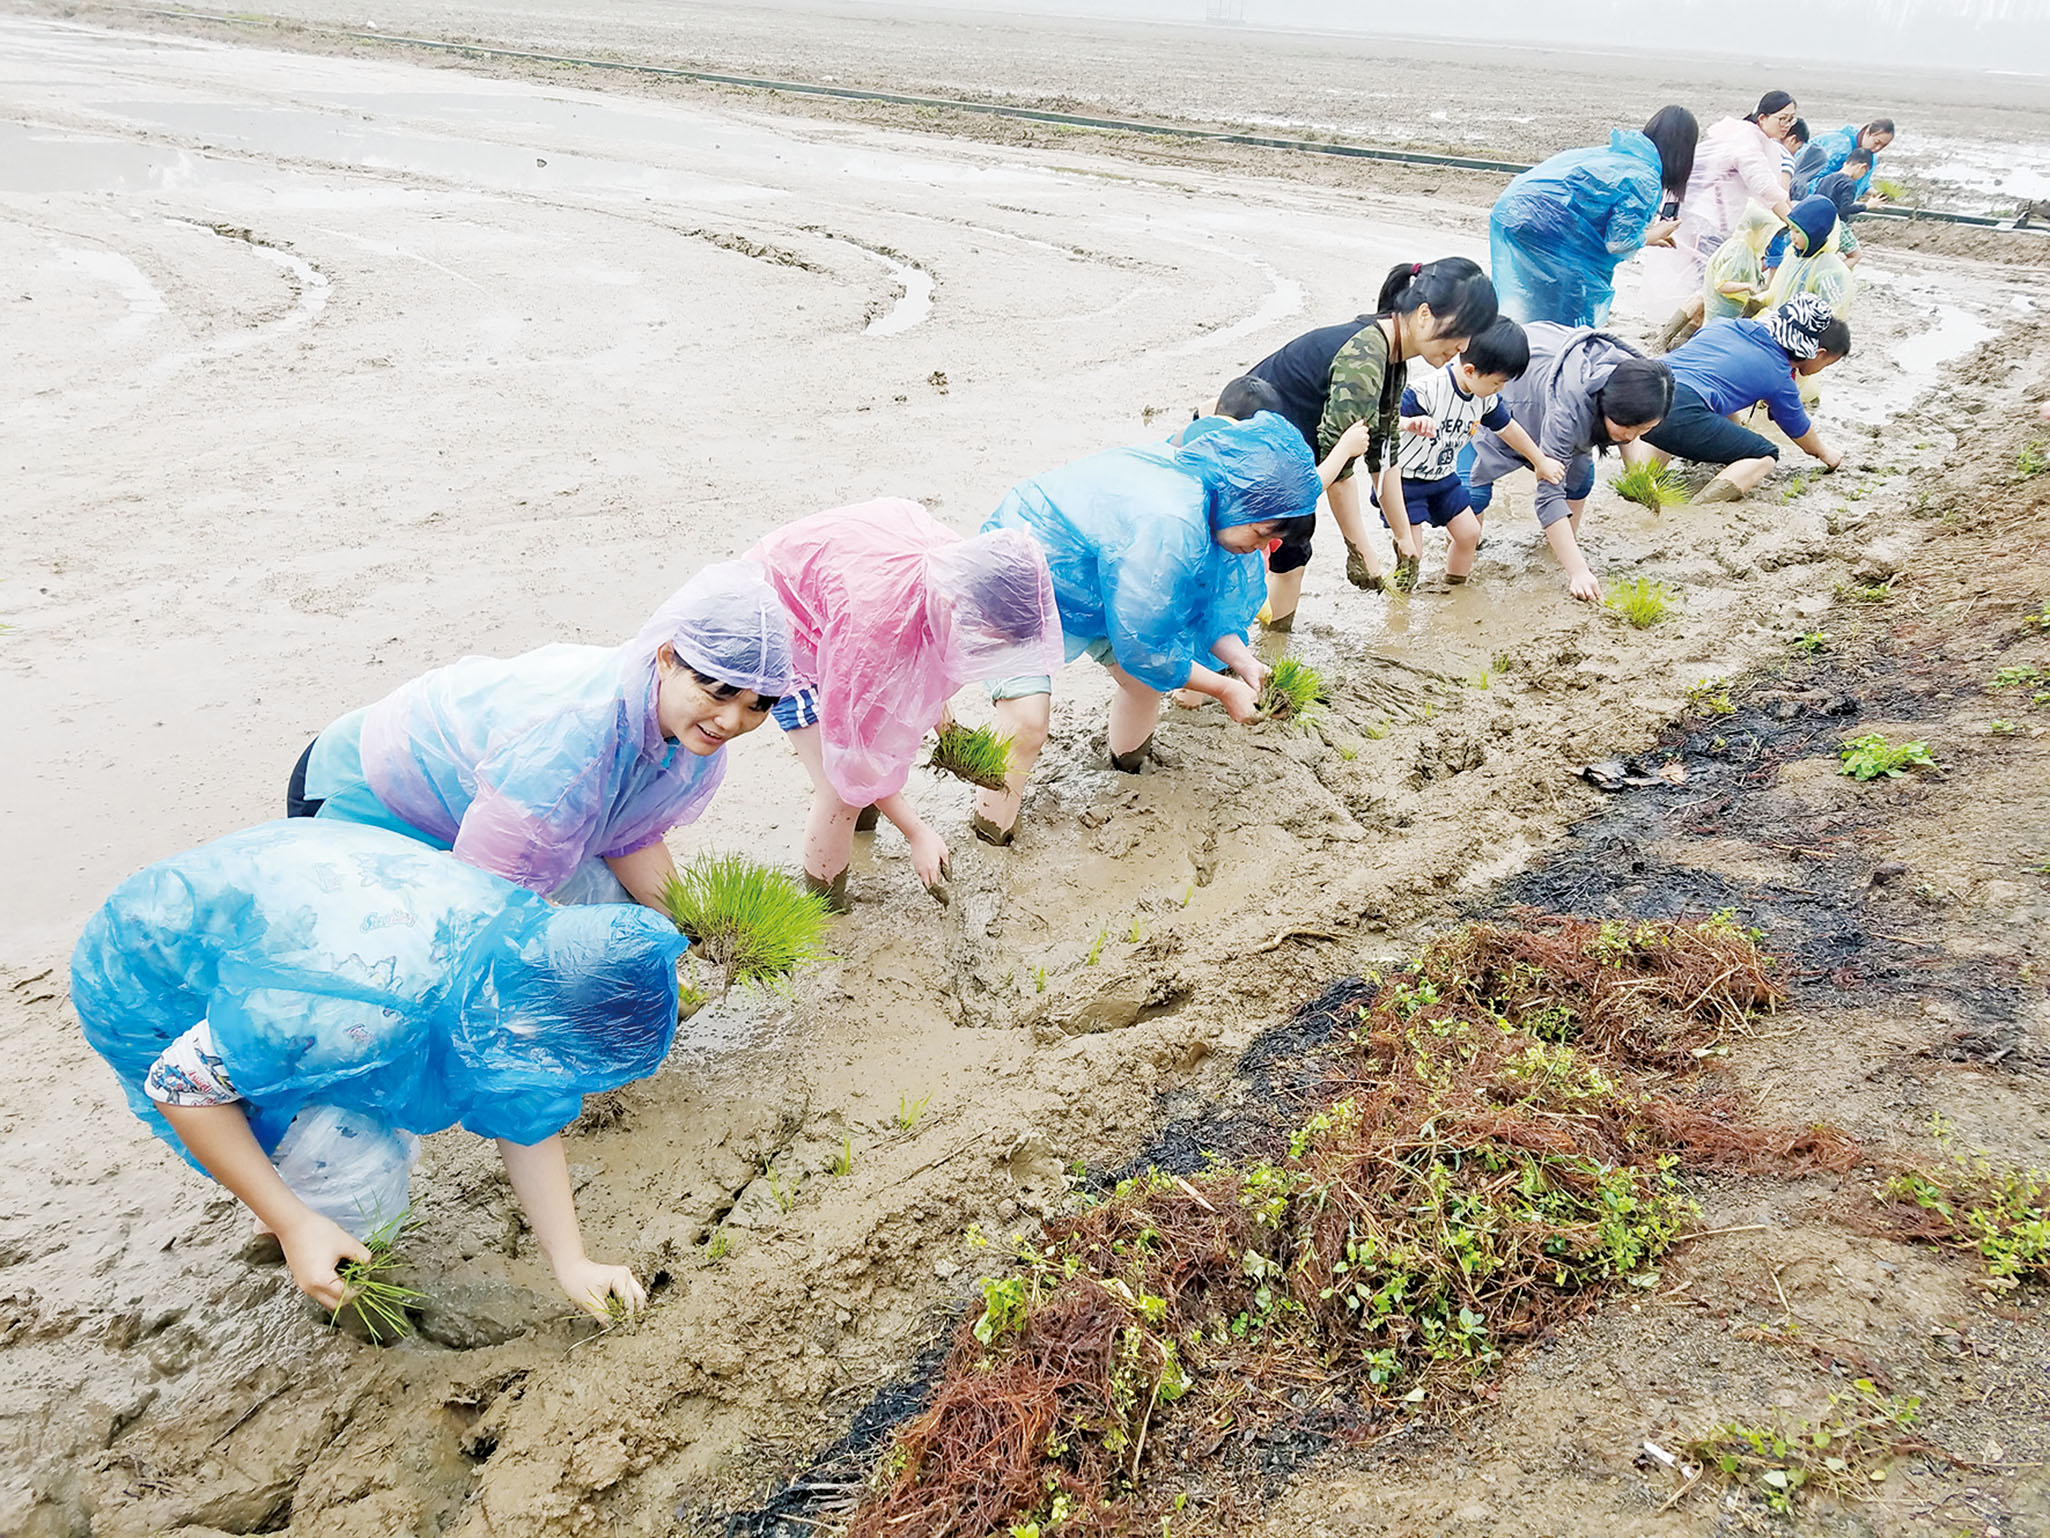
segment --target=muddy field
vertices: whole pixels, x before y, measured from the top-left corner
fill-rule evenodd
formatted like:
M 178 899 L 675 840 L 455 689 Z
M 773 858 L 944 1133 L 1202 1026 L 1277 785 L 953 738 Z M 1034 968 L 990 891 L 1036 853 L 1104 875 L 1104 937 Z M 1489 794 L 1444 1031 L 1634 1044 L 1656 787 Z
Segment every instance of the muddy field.
M 1137 781 L 1102 768 L 1101 679 L 1070 668 L 1017 847 L 974 847 L 960 795 L 920 782 L 916 798 L 957 849 L 954 905 L 932 908 L 891 833 L 856 853 L 856 908 L 793 1000 L 733 996 L 696 1017 L 662 1075 L 591 1104 L 571 1148 L 589 1248 L 655 1278 L 658 1311 L 607 1338 L 566 1317 L 492 1159 L 461 1133 L 432 1140 L 418 1184 L 422 1338 L 382 1352 L 328 1331 L 279 1270 L 244 1259 L 245 1218 L 138 1129 L 67 1015 L 62 960 L 90 906 L 140 863 L 273 813 L 298 748 L 334 715 L 453 655 L 624 634 L 691 569 L 810 509 L 888 492 L 972 528 L 1015 476 L 1166 428 L 1287 335 L 1356 312 L 1390 261 L 1481 249 L 1489 179 L 1343 167 L 542 71 L 429 67 L 409 53 L 86 10 L 0 15 L 0 262 L 9 274 L 0 411 L 10 514 L 0 535 L 0 801 L 12 880 L 0 900 L 0 1007 L 30 1071 L 0 1092 L 0 1533 L 654 1533 L 760 1506 L 945 1335 L 991 1258 L 962 1236 L 1021 1233 L 1230 1087 L 1242 1051 L 1329 986 L 1473 912 L 1682 913 L 1734 907 L 1786 956 L 1794 997 L 1715 1067 L 1787 1121 L 1830 1121 L 1891 1158 L 1928 1151 L 1932 1115 L 2010 1161 L 2048 1163 L 2046 710 L 1995 673 L 2050 663 L 2050 639 L 2022 622 L 2050 593 L 2050 478 L 2015 468 L 2050 386 L 2044 240 L 1875 228 L 1854 359 L 1824 377 L 1823 428 L 1852 445 L 1842 474 L 1776 477 L 1745 505 L 1646 513 L 1598 491 L 1585 537 L 1604 579 L 1654 576 L 1679 592 L 1675 617 L 1641 632 L 1568 600 L 1517 492 L 1468 589 L 1360 595 L 1315 565 L 1295 645 L 1337 681 L 1318 732 L 1177 712 Z M 1931 1443 L 1855 1505 L 1805 1504 L 1795 1526 L 1820 1533 L 2050 1533 L 2050 1346 L 2036 1295 L 1987 1290 L 1971 1264 L 1861 1227 L 1871 1168 L 1842 1177 L 1704 1183 L 1701 1228 L 1646 1292 L 1566 1326 L 1475 1400 L 1426 1405 L 1398 1435 L 1291 1463 L 1260 1520 L 1279 1533 L 1717 1533 L 1783 1526 L 1754 1496 L 1692 1491 L 1640 1454 L 1725 1420 L 1814 1411 L 1856 1376 L 1920 1397 Z M 405 30 L 942 88 L 1055 96 L 1047 33 L 701 12 L 693 19 L 425 6 L 373 18 Z M 1208 120 L 1240 112 L 1201 36 L 1177 34 L 1143 84 L 1106 30 L 1068 91 L 1081 105 Z M 771 727 L 736 746 L 731 791 L 675 844 L 796 857 L 802 775 Z M 2000 144 L 2032 101 L 1931 81 L 1884 104 L 1961 143 Z M 1594 131 L 1508 60 L 1476 60 L 1488 96 L 1544 148 Z M 1943 770 L 1861 787 L 1833 772 L 1850 727 L 1926 739 Z M 1392 121 L 1326 60 L 1345 125 Z M 1245 89 L 1295 69 L 1281 43 L 1246 53 Z M 1619 757 L 1639 786 L 1605 795 L 1575 772 Z M 1885 81 L 1828 81 L 1848 117 Z M 1705 100 L 1704 65 L 1670 70 Z

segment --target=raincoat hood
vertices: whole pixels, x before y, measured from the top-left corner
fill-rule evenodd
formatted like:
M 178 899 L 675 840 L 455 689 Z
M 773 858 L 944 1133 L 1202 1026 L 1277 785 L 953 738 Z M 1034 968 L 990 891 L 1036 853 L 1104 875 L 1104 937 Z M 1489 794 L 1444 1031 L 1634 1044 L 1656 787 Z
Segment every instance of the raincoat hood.
M 1841 234 L 1837 210 L 1832 200 L 1825 196 L 1813 195 L 1803 199 L 1792 207 L 1787 220 L 1789 226 L 1800 229 L 1806 241 L 1806 251 L 1794 251 L 1787 231 L 1783 230 L 1774 236 L 1767 254 L 1767 265 L 1777 266 L 1789 257 L 1812 258 L 1836 251 Z
M 1230 424 L 1178 447 L 1181 460 L 1201 479 L 1208 493 L 1207 514 L 1211 530 L 1313 514 L 1322 488 L 1315 461 L 1301 434 L 1276 412 L 1260 412 L 1247 422 Z
M 968 541 L 933 520 L 917 502 L 886 499 L 814 515 L 770 533 L 746 555 L 764 569 L 791 619 L 794 669 L 799 683 L 816 690 L 826 777 L 844 802 L 861 807 L 903 789 L 925 733 L 939 722 L 947 700 L 966 683 L 1051 671 L 1059 654 L 1057 609 L 1043 557 L 1030 539 L 986 534 Z
M 623 659 L 635 669 L 651 666 L 663 643 L 671 645 L 684 663 L 698 673 L 737 688 L 777 698 L 792 691 L 792 670 L 789 620 L 761 567 L 742 560 L 712 564 L 697 573 L 654 614 L 623 650 Z
M 1748 202 L 1732 233 L 1733 238 L 1741 239 L 1752 251 L 1763 253 L 1774 237 L 1785 227 L 1777 215 L 1754 199 Z

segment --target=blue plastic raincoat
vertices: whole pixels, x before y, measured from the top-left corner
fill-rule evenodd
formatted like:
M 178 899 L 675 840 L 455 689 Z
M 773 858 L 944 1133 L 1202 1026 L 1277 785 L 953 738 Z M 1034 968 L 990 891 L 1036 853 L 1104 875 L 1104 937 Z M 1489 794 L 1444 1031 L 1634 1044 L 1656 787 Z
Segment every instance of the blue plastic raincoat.
M 1852 150 L 1858 147 L 1860 129 L 1852 124 L 1838 129 L 1814 135 L 1797 155 L 1792 172 L 1790 196 L 1797 200 L 1810 195 L 1816 182 L 1824 176 L 1841 169 Z M 1875 154 L 1872 165 L 1856 180 L 1855 193 L 1861 199 L 1867 195 L 1876 174 L 1878 158 Z
M 122 884 L 89 921 L 72 955 L 71 997 L 89 1043 L 115 1069 L 134 1112 L 159 1136 L 184 1151 L 142 1086 L 152 1064 L 168 1045 L 204 1018 L 261 1146 L 270 1153 L 300 1109 L 317 1103 L 363 1113 L 395 1129 L 425 1135 L 454 1125 L 528 1146 L 555 1134 L 579 1114 L 582 1096 L 651 1074 L 665 1057 L 676 1027 L 676 961 L 687 943 L 665 919 L 640 906 L 559 907 L 388 829 L 299 818 L 257 826 L 152 865 Z
M 554 893 L 589 861 L 627 855 L 657 842 L 669 828 L 694 820 L 714 796 L 727 767 L 723 748 L 701 756 L 666 738 L 658 721 L 656 653 L 667 642 L 686 665 L 723 683 L 771 696 L 789 692 L 793 678 L 789 621 L 763 571 L 749 562 L 728 562 L 702 570 L 662 607 L 634 639 L 617 648 L 554 644 L 509 660 L 470 657 L 428 673 L 323 732 L 308 763 L 307 794 L 325 801 L 319 816 L 386 826 L 455 852 L 460 859 L 540 894 Z
M 1312 454 L 1299 432 L 1280 416 L 1264 412 L 1181 445 L 1149 444 L 1103 452 L 1015 485 L 984 528 L 1026 530 L 1046 552 L 1069 662 L 1106 638 L 1119 667 L 1162 693 L 1184 686 L 1193 667 L 1208 658 L 1212 644 L 1227 635 L 1245 636 L 1265 597 L 1264 561 L 1259 553 L 1237 555 L 1217 545 L 1214 532 L 1228 527 L 1313 514 L 1321 488 Z
M 1646 134 L 1618 129 L 1607 147 L 1565 150 L 1516 177 L 1497 200 L 1490 214 L 1491 268 L 1501 312 L 1522 322 L 1550 322 L 1571 326 L 1599 326 L 1606 322 L 1614 296 L 1614 271 L 1621 262 L 1640 249 L 1661 201 L 1663 175 L 1658 151 Z

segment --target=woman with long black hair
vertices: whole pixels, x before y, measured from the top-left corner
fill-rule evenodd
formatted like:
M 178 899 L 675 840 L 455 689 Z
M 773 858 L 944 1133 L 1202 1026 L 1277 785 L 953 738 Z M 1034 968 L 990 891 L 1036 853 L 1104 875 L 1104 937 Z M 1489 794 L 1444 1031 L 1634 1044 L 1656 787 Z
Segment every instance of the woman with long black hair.
M 1319 463 L 1332 452 L 1349 428 L 1363 421 L 1371 423 L 1364 458 L 1383 499 L 1402 497 L 1394 447 L 1408 362 L 1417 357 L 1434 369 L 1448 363 L 1495 320 L 1498 310 L 1494 286 L 1476 262 L 1456 256 L 1427 263 L 1402 263 L 1391 269 L 1381 288 L 1374 313 L 1302 334 L 1246 372 L 1272 385 L 1281 398 L 1280 412 L 1300 433 Z M 1384 570 L 1369 538 L 1352 463 L 1347 463 L 1328 487 L 1328 501 L 1348 548 L 1347 575 L 1356 587 L 1380 589 Z M 1311 549 L 1309 526 L 1285 535 L 1268 562 L 1268 628 L 1288 629 L 1293 619 Z M 1396 545 L 1397 560 L 1414 564 L 1419 552 Z

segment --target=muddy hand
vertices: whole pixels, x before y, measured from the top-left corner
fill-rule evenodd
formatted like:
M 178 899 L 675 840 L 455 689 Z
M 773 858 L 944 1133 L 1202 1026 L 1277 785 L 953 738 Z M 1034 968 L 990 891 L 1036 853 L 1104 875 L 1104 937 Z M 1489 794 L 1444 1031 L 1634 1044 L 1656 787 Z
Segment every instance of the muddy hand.
M 556 1276 L 565 1293 L 576 1306 L 600 1320 L 612 1318 L 614 1311 L 607 1300 L 615 1297 L 629 1315 L 638 1314 L 646 1305 L 646 1292 L 630 1268 L 593 1262 L 586 1257 L 564 1263 L 556 1269 Z

